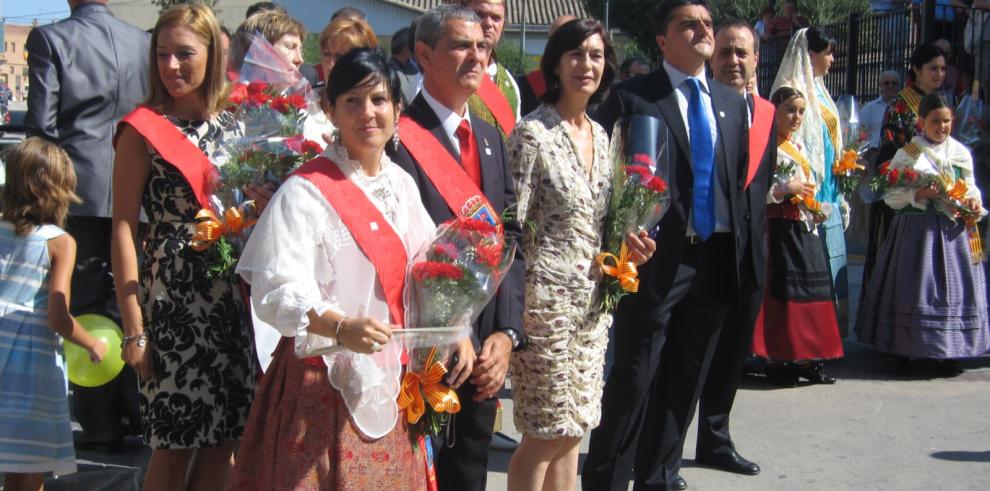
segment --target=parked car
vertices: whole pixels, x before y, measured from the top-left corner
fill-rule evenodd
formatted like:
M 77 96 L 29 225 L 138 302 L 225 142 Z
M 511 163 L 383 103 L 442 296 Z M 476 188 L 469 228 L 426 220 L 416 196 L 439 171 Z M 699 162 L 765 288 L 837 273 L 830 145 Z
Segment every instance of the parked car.
M 6 151 L 8 148 L 24 140 L 26 135 L 26 128 L 23 121 L 27 112 L 22 110 L 14 111 L 6 111 L 6 106 L 3 106 L 4 110 L 5 118 L 0 121 L 5 121 L 0 127 L 0 190 L 2 190 L 5 180 L 4 160 Z

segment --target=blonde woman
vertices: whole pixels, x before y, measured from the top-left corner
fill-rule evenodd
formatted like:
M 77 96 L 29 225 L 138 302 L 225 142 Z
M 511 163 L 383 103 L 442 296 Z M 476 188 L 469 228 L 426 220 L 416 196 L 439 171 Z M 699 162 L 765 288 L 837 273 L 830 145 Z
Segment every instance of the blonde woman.
M 152 31 L 149 99 L 123 119 L 117 136 L 114 168 L 112 257 L 114 278 L 124 331 L 123 359 L 140 374 L 140 403 L 146 441 L 153 450 L 144 485 L 144 490 L 220 489 L 224 486 L 235 446 L 241 436 L 253 395 L 257 372 L 250 325 L 236 279 L 207 277 L 209 250 L 200 253 L 188 246 L 195 230 L 197 211 L 209 206 L 209 176 L 226 137 L 237 128 L 230 114 L 221 111 L 227 102 L 220 28 L 211 11 L 202 5 L 181 5 L 163 14 Z M 143 207 L 149 224 L 143 240 L 143 264 L 138 264 L 138 219 Z

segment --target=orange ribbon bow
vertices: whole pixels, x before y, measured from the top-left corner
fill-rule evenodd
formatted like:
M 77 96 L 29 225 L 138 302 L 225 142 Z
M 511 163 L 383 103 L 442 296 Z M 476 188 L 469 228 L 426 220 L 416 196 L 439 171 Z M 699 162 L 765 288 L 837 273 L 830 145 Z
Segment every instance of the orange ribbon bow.
M 246 212 L 253 214 L 254 202 L 249 201 L 240 206 L 228 208 L 224 214 L 222 220 L 211 210 L 203 208 L 194 217 L 199 221 L 196 225 L 194 235 L 190 242 L 191 247 L 197 251 L 203 251 L 207 249 L 224 235 L 237 234 L 254 224 L 257 220 L 245 218 Z
M 600 253 L 595 260 L 604 274 L 616 278 L 623 289 L 631 293 L 637 293 L 639 284 L 637 265 L 631 261 L 629 252 L 626 244 L 623 240 L 618 258 L 613 254 L 606 252 Z M 607 259 L 611 259 L 615 265 L 606 264 Z
M 833 174 L 840 175 L 845 175 L 860 170 L 865 170 L 864 166 L 858 164 L 859 154 L 854 150 L 846 150 L 840 159 L 836 161 L 832 168 Z
M 816 214 L 821 213 L 821 203 L 815 199 L 810 195 L 805 196 L 803 195 L 794 195 L 790 200 L 791 203 L 796 205 L 803 202 L 806 209 L 811 212 Z
M 423 372 L 407 371 L 403 378 L 397 403 L 400 410 L 407 409 L 407 423 L 412 424 L 417 423 L 425 413 L 427 401 L 436 413 L 456 413 L 460 411 L 461 407 L 458 396 L 454 390 L 442 383 L 442 378 L 448 372 L 443 363 L 434 360 L 439 349 L 433 347 L 424 364 Z

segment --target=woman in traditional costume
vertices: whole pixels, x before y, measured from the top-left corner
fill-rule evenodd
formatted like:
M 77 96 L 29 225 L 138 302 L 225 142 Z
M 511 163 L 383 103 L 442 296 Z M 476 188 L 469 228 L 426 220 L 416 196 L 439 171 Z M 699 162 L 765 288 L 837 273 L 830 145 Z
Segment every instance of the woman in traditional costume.
M 804 124 L 795 136 L 805 145 L 810 166 L 815 174 L 818 190 L 815 198 L 823 204 L 828 203 L 834 210 L 825 222 L 818 225 L 819 233 L 829 260 L 829 267 L 833 285 L 833 296 L 840 333 L 844 336 L 848 327 L 848 293 L 847 260 L 844 230 L 848 223 L 848 204 L 840 191 L 832 168 L 843 148 L 842 138 L 838 120 L 838 110 L 824 83 L 824 78 L 832 64 L 835 41 L 819 29 L 813 27 L 798 30 L 789 43 L 773 86 L 772 93 L 785 85 L 801 91 L 807 102 Z
M 230 489 L 331 490 L 422 490 L 427 486 L 426 452 L 415 449 L 395 401 L 400 388 L 402 346 L 391 339 L 392 330 L 401 326 L 404 313 L 402 293 L 408 259 L 433 237 L 435 229 L 411 177 L 385 155 L 384 147 L 393 143 L 400 103 L 399 81 L 382 56 L 371 49 L 356 49 L 343 56 L 330 72 L 326 95 L 339 138 L 319 157 L 305 164 L 281 185 L 256 226 L 240 260 L 237 271 L 250 285 L 257 316 L 282 334 L 251 411 Z
M 973 224 L 960 217 L 961 208 L 969 209 L 974 219 L 986 215 L 980 192 L 973 179 L 973 161 L 969 150 L 951 136 L 952 111 L 947 101 L 936 92 L 921 100 L 918 111 L 923 133 L 901 148 L 884 168 L 894 182 L 899 176 L 909 184 L 888 187 L 883 200 L 895 212 L 887 238 L 880 249 L 870 283 L 866 285 L 857 325 L 860 340 L 882 351 L 902 357 L 901 368 L 909 368 L 916 359 L 935 359 L 944 374 L 955 375 L 962 371 L 955 359 L 982 355 L 990 348 L 985 278 L 980 240 Z M 955 197 L 953 204 L 946 197 Z
M 915 48 L 910 59 L 911 68 L 908 73 L 910 84 L 899 92 L 888 106 L 884 114 L 881 130 L 880 148 L 876 160 L 877 166 L 891 160 L 900 148 L 912 141 L 914 137 L 922 135 L 921 119 L 919 115 L 920 101 L 928 94 L 936 92 L 942 84 L 945 76 L 946 62 L 943 52 L 932 44 L 925 44 Z M 868 284 L 879 250 L 882 246 L 895 213 L 884 201 L 880 200 L 870 205 L 867 254 L 865 258 L 862 286 Z
M 218 489 L 224 486 L 234 448 L 243 431 L 254 390 L 257 373 L 251 327 L 236 279 L 231 275 L 212 277 L 207 273 L 215 247 L 200 252 L 191 246 L 200 210 L 212 210 L 210 197 L 217 164 L 225 160 L 224 143 L 238 128 L 231 115 L 222 110 L 226 103 L 226 81 L 222 64 L 221 29 L 207 6 L 182 4 L 163 14 L 152 31 L 149 100 L 123 119 L 117 136 L 114 169 L 112 262 L 124 333 L 123 359 L 140 374 L 140 405 L 146 442 L 153 450 L 144 485 L 144 489 Z M 138 223 L 142 208 L 147 216 L 147 234 L 138 239 Z M 143 244 L 143 261 L 139 267 L 137 244 Z
M 795 386 L 801 376 L 814 383 L 834 383 L 835 379 L 826 375 L 823 368 L 823 360 L 842 357 L 843 349 L 832 301 L 832 281 L 818 226 L 832 210 L 830 206 L 819 207 L 814 198 L 819 183 L 802 146 L 794 137 L 801 127 L 807 101 L 798 90 L 786 86 L 776 90 L 771 99 L 776 107 L 777 149 L 776 175 L 767 200 L 770 253 L 769 287 L 754 330 L 753 352 L 769 361 L 766 374 L 770 381 L 780 386 Z

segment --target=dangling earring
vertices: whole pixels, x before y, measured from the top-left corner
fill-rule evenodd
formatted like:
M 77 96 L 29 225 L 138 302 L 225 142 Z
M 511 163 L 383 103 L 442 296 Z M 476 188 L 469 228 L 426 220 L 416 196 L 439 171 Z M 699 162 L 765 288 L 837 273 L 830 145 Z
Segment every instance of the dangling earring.
M 398 123 L 396 123 L 392 139 L 393 149 L 397 151 L 399 147 L 400 142 L 399 127 Z
M 340 130 L 335 125 L 331 133 L 332 142 L 330 143 L 336 144 L 340 143 Z

